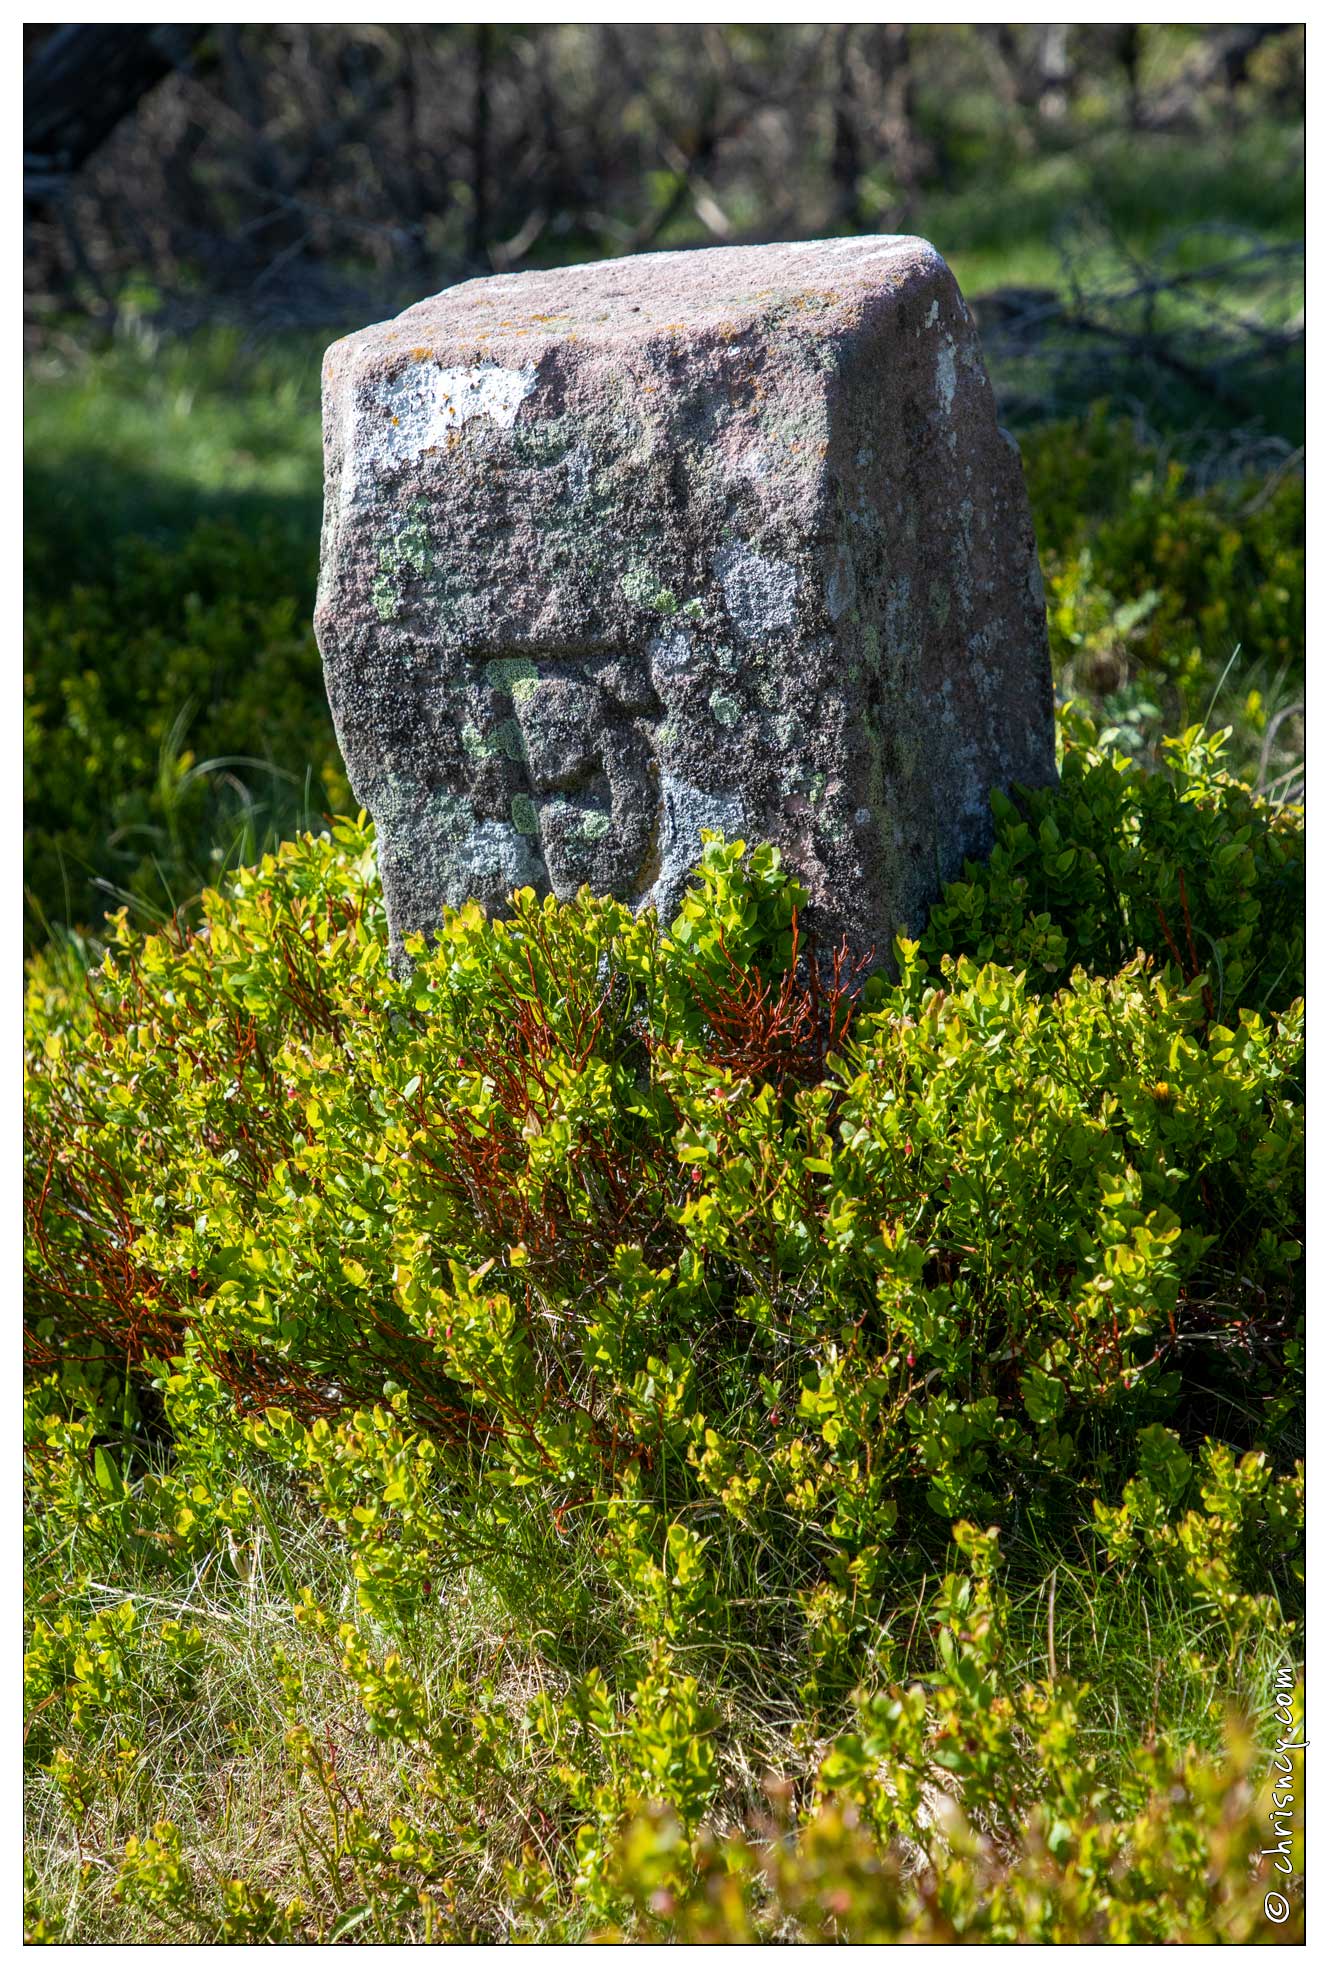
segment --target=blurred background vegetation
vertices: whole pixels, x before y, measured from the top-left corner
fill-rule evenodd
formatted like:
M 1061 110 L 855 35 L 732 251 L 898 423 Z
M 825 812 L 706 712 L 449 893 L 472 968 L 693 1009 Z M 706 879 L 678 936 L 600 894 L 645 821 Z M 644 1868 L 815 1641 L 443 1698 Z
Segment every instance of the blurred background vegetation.
M 1004 419 L 1021 439 L 1044 565 L 1058 694 L 1086 701 L 1113 742 L 1149 758 L 1163 733 L 1194 721 L 1234 725 L 1236 769 L 1276 799 L 1299 800 L 1302 786 L 1304 33 L 1286 26 L 258 26 L 25 28 L 25 153 L 27 406 L 25 744 L 28 942 L 85 938 L 120 901 L 149 921 L 188 907 L 206 882 L 326 812 L 350 808 L 310 628 L 320 512 L 319 354 L 326 341 L 467 276 L 647 250 L 873 231 L 922 232 L 947 256 L 979 320 Z

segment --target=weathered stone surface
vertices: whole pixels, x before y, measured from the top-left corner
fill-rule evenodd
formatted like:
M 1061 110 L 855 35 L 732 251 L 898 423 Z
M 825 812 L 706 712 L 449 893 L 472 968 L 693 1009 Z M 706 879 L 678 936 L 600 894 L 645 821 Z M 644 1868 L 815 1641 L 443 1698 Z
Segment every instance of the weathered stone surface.
M 990 841 L 989 790 L 1054 774 L 1050 675 L 1042 592 L 1017 450 L 999 428 L 975 330 L 942 258 L 918 238 L 873 237 L 672 254 L 466 282 L 333 346 L 324 368 L 326 502 L 317 626 L 332 709 L 354 788 L 373 814 L 394 941 L 472 896 L 493 910 L 523 883 L 569 896 L 581 885 L 672 911 L 708 826 L 778 843 L 810 891 L 821 932 L 887 951 L 900 926 L 916 926 L 941 883 Z

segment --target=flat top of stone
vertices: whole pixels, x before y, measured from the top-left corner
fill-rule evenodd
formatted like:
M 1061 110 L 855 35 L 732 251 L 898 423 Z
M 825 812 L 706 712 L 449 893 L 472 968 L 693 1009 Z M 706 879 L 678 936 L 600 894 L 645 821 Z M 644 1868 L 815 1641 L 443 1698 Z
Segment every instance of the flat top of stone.
M 726 326 L 736 331 L 773 318 L 825 332 L 827 311 L 858 315 L 867 301 L 889 295 L 922 276 L 934 280 L 945 262 L 929 242 L 909 235 L 869 235 L 814 241 L 653 253 L 558 269 L 479 278 L 450 287 L 390 320 L 364 329 L 334 346 L 391 355 L 399 349 L 423 360 L 443 345 L 509 343 L 526 336 L 538 344 L 579 339 L 627 342 Z

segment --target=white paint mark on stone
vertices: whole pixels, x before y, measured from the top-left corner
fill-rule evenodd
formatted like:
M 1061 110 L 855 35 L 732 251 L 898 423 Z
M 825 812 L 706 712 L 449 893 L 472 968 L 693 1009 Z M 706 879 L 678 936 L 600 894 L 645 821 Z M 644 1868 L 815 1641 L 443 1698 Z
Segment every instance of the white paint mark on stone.
M 492 362 L 469 368 L 442 368 L 430 362 L 410 365 L 380 387 L 363 412 L 357 445 L 361 469 L 368 464 L 376 470 L 418 461 L 425 452 L 447 442 L 448 437 L 475 419 L 484 418 L 505 429 L 513 426 L 520 405 L 535 383 L 537 368 L 506 369 Z
M 934 298 L 924 319 L 923 326 L 928 327 L 935 326 L 939 319 L 939 302 Z
M 729 614 L 740 633 L 749 640 L 793 624 L 798 582 L 794 567 L 740 544 L 719 549 L 712 557 L 712 566 L 722 585 Z

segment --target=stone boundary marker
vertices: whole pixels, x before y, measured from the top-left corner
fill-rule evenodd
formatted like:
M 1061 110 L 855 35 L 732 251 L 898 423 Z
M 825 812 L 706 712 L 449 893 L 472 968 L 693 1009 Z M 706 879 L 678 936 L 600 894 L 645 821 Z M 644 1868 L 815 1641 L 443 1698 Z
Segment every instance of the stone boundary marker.
M 355 793 L 374 815 L 395 957 L 405 933 L 436 927 L 444 903 L 503 909 L 514 886 L 572 896 L 583 883 L 670 917 L 700 851 L 700 828 L 777 843 L 810 892 L 818 936 L 889 954 L 893 934 L 918 925 L 942 883 L 991 843 L 990 790 L 1054 778 L 1052 695 L 1043 595 L 1017 448 L 999 428 L 975 328 L 941 256 L 916 237 L 869 237 L 674 253 L 468 281 L 332 346 L 324 364 L 325 512 L 316 626 L 335 723 Z

